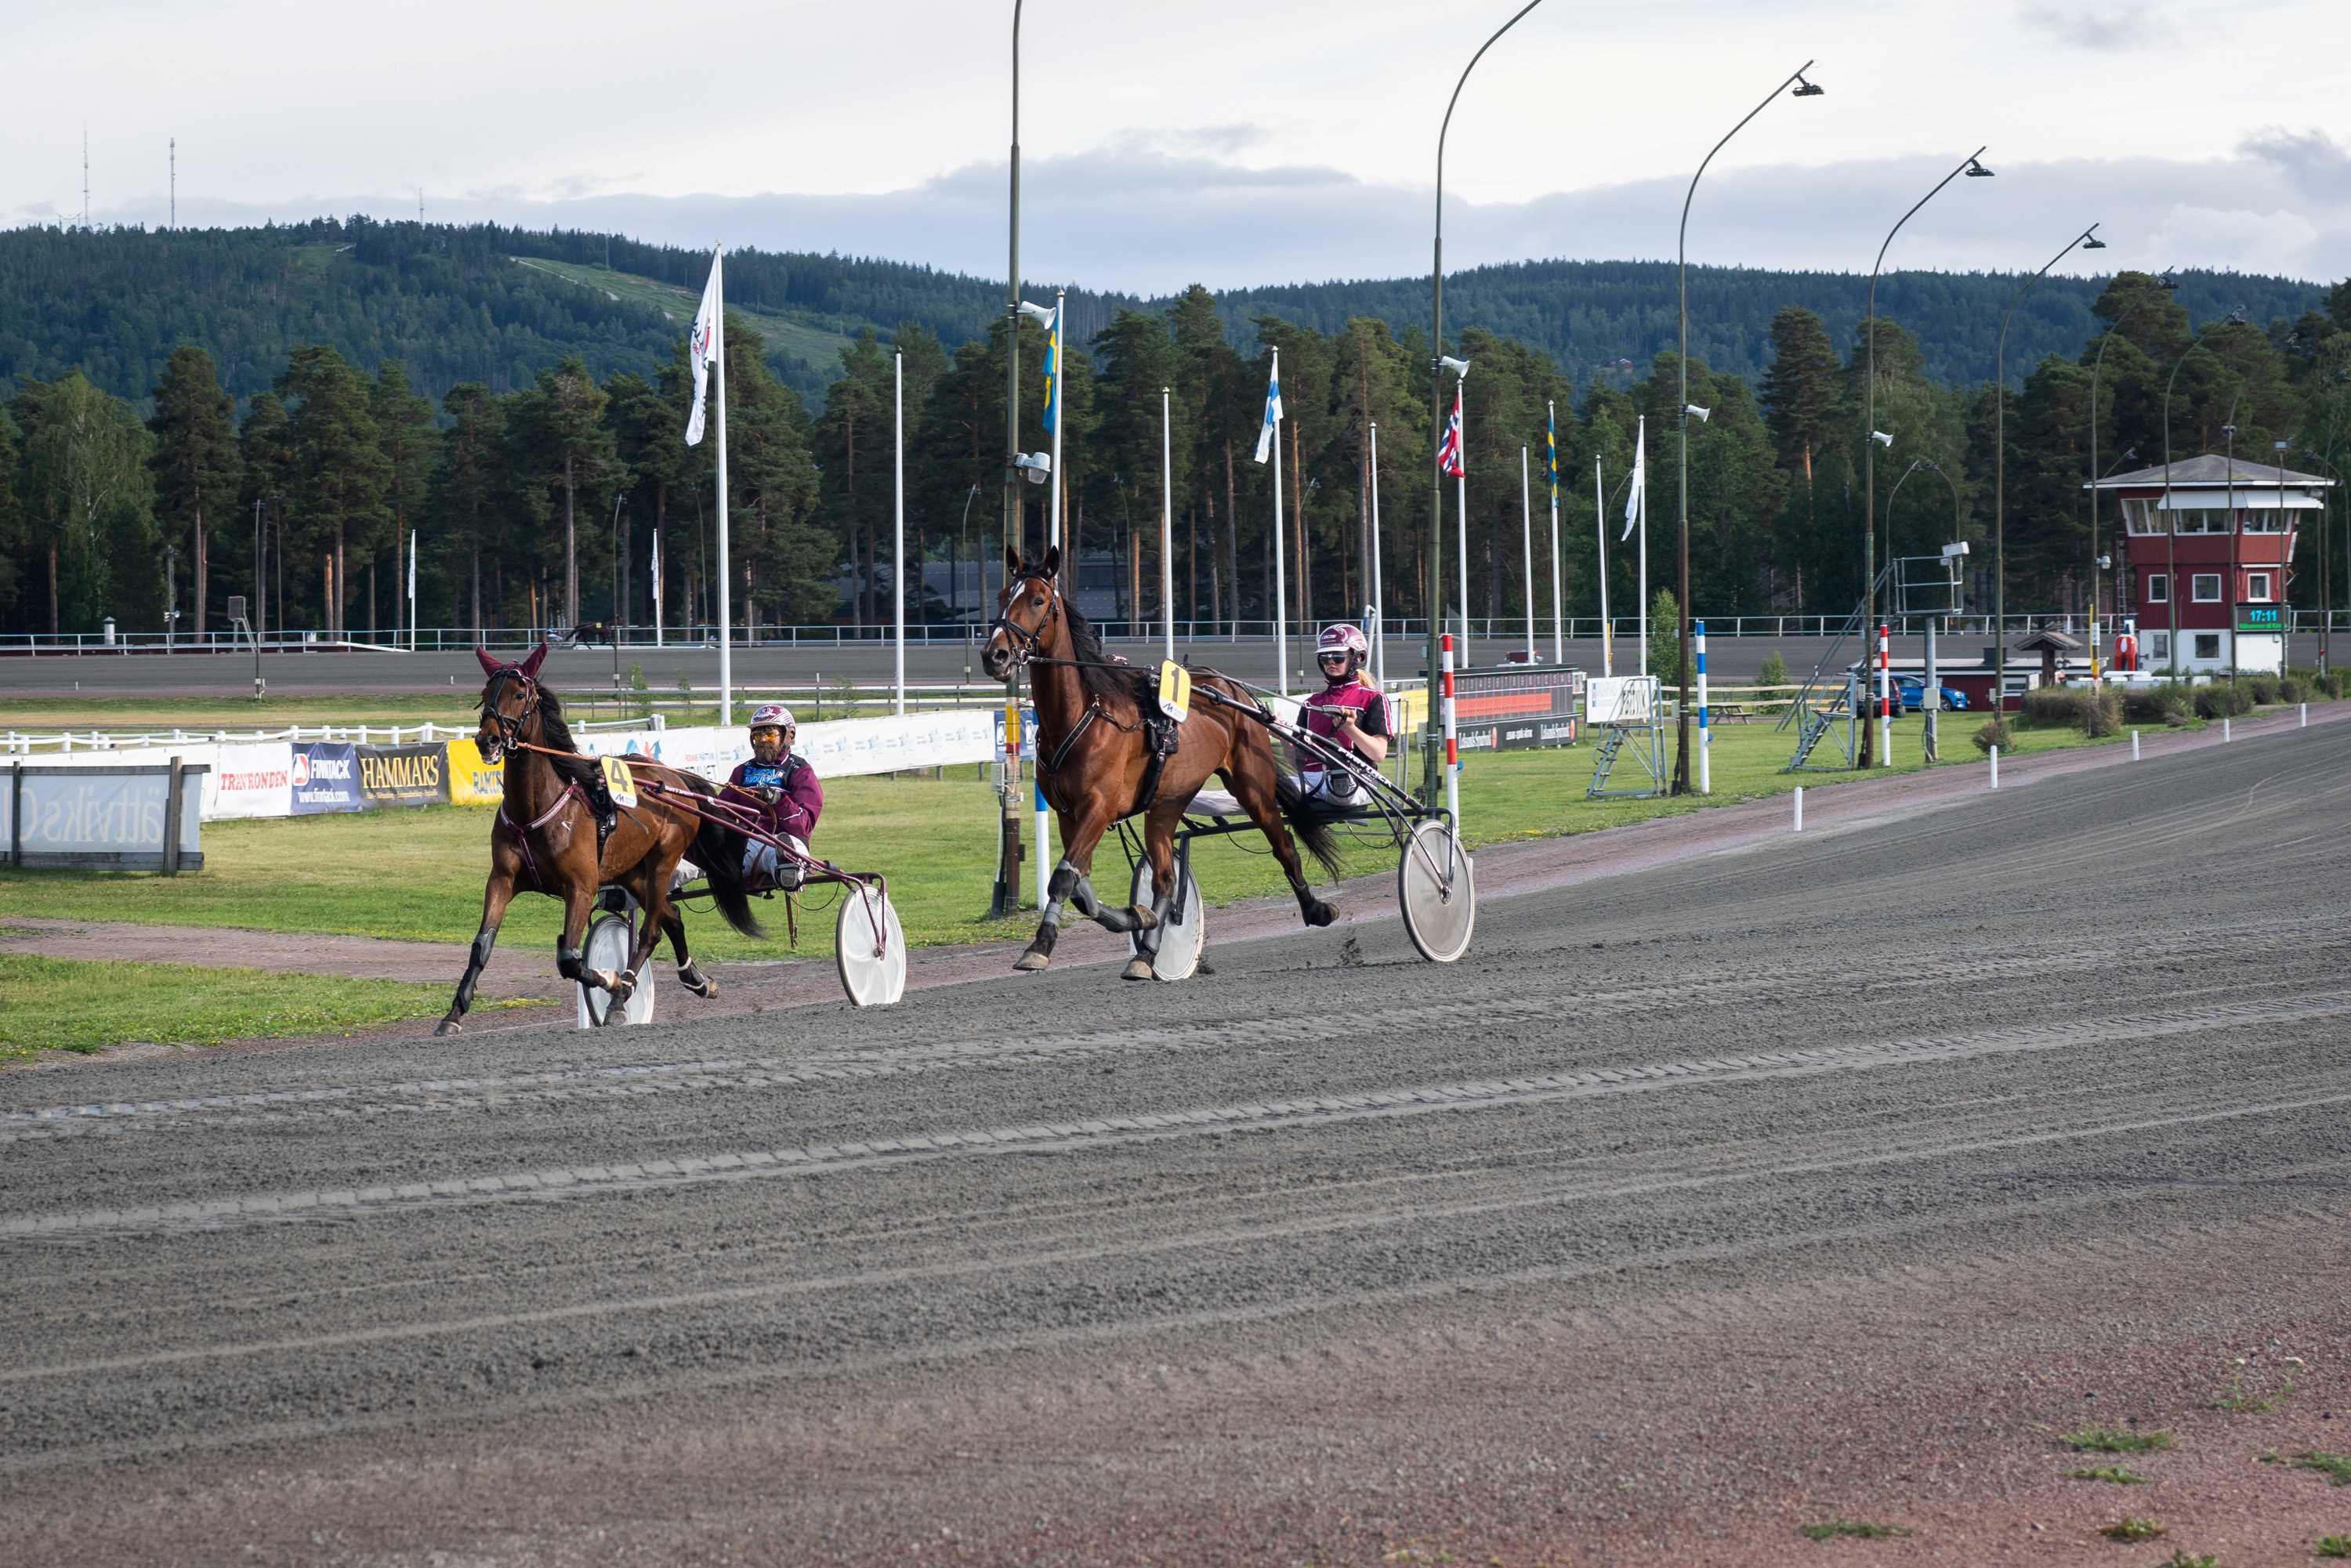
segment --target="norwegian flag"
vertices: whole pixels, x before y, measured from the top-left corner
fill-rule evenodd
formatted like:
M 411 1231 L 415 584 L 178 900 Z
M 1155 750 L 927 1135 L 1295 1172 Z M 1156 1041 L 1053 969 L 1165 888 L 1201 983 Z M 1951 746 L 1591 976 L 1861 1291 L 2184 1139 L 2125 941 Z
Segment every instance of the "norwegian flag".
M 1456 400 L 1437 453 L 1440 472 L 1447 476 L 1463 477 L 1466 474 L 1462 438 L 1462 404 L 1460 389 L 1457 383 Z

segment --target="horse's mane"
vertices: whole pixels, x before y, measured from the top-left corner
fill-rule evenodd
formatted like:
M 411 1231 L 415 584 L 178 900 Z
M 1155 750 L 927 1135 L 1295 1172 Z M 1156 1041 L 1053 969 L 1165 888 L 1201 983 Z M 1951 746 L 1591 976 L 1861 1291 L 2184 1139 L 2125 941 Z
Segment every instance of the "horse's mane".
M 1114 697 L 1141 705 L 1147 677 L 1144 672 L 1113 664 L 1097 632 L 1078 609 L 1072 598 L 1065 592 L 1061 601 L 1081 685 L 1091 697 Z
M 540 722 L 541 744 L 553 750 L 573 755 L 548 757 L 549 761 L 561 777 L 585 788 L 598 776 L 594 762 L 578 756 L 579 746 L 566 721 L 559 697 L 552 688 L 542 685 L 538 688 L 538 711 Z

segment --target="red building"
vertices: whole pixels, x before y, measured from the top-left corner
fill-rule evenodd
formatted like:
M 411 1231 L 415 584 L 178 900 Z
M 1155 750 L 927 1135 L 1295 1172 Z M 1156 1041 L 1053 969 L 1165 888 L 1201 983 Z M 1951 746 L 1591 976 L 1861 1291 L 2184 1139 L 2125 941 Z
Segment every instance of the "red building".
M 2208 454 L 2140 470 L 2097 481 L 2098 505 L 2119 543 L 2116 562 L 2120 616 L 2137 619 L 2139 668 L 2199 673 L 2283 670 L 2290 588 L 2299 524 L 2323 521 L 2323 491 L 2335 481 L 2273 465 Z

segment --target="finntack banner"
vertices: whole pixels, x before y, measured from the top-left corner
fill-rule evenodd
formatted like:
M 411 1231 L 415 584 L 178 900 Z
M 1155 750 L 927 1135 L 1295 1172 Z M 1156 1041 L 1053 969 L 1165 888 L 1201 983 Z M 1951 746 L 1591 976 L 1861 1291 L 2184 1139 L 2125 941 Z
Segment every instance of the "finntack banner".
M 360 786 L 357 748 L 353 744 L 318 742 L 293 746 L 291 753 L 290 791 L 293 815 L 359 811 L 365 805 Z

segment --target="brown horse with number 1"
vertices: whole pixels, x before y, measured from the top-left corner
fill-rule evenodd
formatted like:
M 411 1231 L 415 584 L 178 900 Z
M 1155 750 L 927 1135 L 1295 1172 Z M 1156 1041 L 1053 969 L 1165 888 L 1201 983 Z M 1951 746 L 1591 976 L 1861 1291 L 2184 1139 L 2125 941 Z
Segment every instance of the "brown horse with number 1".
M 611 992 L 615 1009 L 632 994 L 658 933 L 668 936 L 683 983 L 700 997 L 715 996 L 716 988 L 691 962 L 682 920 L 668 898 L 674 872 L 689 851 L 705 871 L 718 908 L 737 931 L 760 936 L 741 878 L 742 838 L 663 798 L 671 789 L 710 793 L 708 783 L 674 769 L 661 768 L 663 789 L 617 810 L 608 837 L 601 831 L 590 796 L 602 794 L 593 761 L 579 756 L 557 696 L 538 682 L 545 645 L 509 665 L 477 648 L 477 658 L 487 674 L 475 743 L 486 764 L 504 762 L 504 795 L 491 835 L 491 868 L 485 892 L 483 919 L 453 1003 L 437 1033 L 458 1032 L 509 904 L 517 892 L 541 893 L 563 901 L 566 916 L 557 953 L 563 978 Z M 608 885 L 626 890 L 644 914 L 626 970 L 617 973 L 586 967 L 580 948 L 597 896 Z
M 1037 971 L 1050 964 L 1066 903 L 1111 931 L 1151 933 L 1161 924 L 1176 887 L 1174 836 L 1195 796 L 1212 776 L 1220 778 L 1270 843 L 1310 925 L 1328 925 L 1337 915 L 1309 885 L 1291 831 L 1325 870 L 1336 873 L 1338 853 L 1326 814 L 1278 764 L 1266 725 L 1237 708 L 1257 708 L 1248 689 L 1211 670 L 1198 671 L 1192 684 L 1196 702 L 1175 729 L 1175 747 L 1155 764 L 1152 732 L 1159 714 L 1152 674 L 1113 660 L 1059 583 L 1060 551 L 1053 547 L 1035 564 L 1007 549 L 1007 582 L 982 663 L 992 679 L 1005 679 L 1021 666 L 1029 669 L 1038 711 L 1037 758 L 1040 788 L 1057 816 L 1063 852 L 1049 883 L 1039 931 L 1015 967 Z M 1093 852 L 1113 822 L 1140 813 L 1144 819 L 1144 839 L 1158 906 L 1113 908 L 1101 903 L 1089 882 Z M 1147 938 L 1123 977 L 1148 978 L 1156 941 Z

